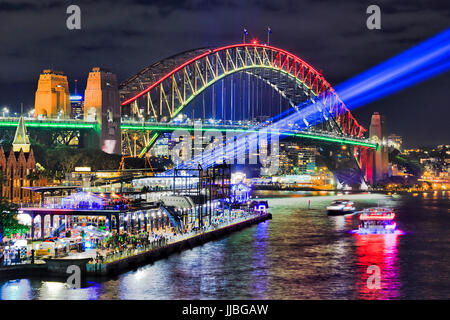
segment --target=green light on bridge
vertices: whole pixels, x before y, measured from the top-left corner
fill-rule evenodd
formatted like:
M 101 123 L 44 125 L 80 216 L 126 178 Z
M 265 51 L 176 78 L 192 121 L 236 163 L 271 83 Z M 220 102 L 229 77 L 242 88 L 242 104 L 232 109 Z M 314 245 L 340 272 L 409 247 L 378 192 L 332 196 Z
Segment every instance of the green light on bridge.
M 377 144 L 356 141 L 344 138 L 335 138 L 305 133 L 281 133 L 284 135 L 317 140 L 350 145 L 363 146 L 371 148 L 377 148 Z M 128 125 L 124 124 L 126 125 L 121 125 L 121 129 L 128 130 L 141 130 L 164 131 L 184 130 L 191 131 L 197 129 L 193 127 L 173 126 L 164 126 Z M 242 129 L 225 129 L 223 130 L 211 128 L 202 128 L 196 128 L 202 131 L 220 131 L 242 133 L 256 133 L 260 131 L 249 129 L 250 130 Z M 152 136 L 151 142 L 154 142 L 158 134 L 156 133 Z
M 95 124 L 91 123 L 69 123 L 71 122 L 66 123 L 62 122 L 63 123 L 45 122 L 37 122 L 27 121 L 26 123 L 26 127 L 29 128 L 44 128 L 49 129 L 53 128 L 74 129 L 93 129 L 95 128 Z M 7 121 L 0 121 L 0 127 L 17 127 L 18 123 L 17 122 Z

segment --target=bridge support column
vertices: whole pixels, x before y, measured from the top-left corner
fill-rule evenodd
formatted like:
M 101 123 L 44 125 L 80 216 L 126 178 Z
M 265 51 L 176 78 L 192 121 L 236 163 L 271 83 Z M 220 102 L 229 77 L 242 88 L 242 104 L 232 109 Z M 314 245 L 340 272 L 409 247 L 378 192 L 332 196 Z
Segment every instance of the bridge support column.
M 107 231 L 111 232 L 112 230 L 112 216 L 111 214 L 107 214 L 106 219 L 107 217 L 108 223 L 108 229 Z
M 131 226 L 130 224 L 131 228 L 132 233 L 133 232 L 135 228 L 136 223 L 134 215 L 134 213 L 132 213 L 130 214 L 131 218 Z
M 120 231 L 120 224 L 119 215 L 117 214 L 114 215 L 115 220 L 115 224 L 117 233 L 121 232 Z
M 127 213 L 124 213 L 123 219 L 124 231 L 127 232 L 128 230 L 128 217 Z
M 54 216 L 52 213 L 50 216 L 50 235 L 52 236 L 54 228 Z
M 141 213 L 138 213 L 137 216 L 138 232 L 142 231 L 141 230 L 142 225 L 141 224 Z
M 41 238 L 44 238 L 45 234 L 44 235 L 45 229 L 45 214 L 41 214 L 40 216 L 41 220 Z
M 35 225 L 34 218 L 35 220 L 35 215 L 33 212 L 31 215 L 31 239 L 34 239 L 35 229 Z

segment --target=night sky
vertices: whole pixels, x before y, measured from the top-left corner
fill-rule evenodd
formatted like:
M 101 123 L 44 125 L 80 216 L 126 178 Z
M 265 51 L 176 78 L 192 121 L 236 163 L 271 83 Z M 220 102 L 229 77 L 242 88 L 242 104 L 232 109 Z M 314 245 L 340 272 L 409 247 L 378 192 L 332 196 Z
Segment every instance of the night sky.
M 271 44 L 292 52 L 320 70 L 331 84 L 335 85 L 450 27 L 450 4 L 449 0 L 353 1 L 312 0 L 304 1 L 274 0 L 270 1 L 220 0 L 177 1 L 163 0 L 85 0 L 73 1 L 51 0 L 0 0 L 0 108 L 6 105 L 18 112 L 23 101 L 25 111 L 32 108 L 39 75 L 43 69 L 52 68 L 63 71 L 68 75 L 71 92 L 74 90 L 74 80 L 78 78 L 78 91 L 83 92 L 88 73 L 95 66 L 102 66 L 115 72 L 120 82 L 158 60 L 186 50 L 202 47 L 212 47 L 241 42 L 243 26 L 249 31 L 250 37 L 265 42 L 267 26 L 272 28 Z M 378 111 L 386 116 L 389 132 L 402 135 L 406 146 L 450 144 L 449 126 L 450 72 L 439 76 L 362 107 L 352 112 L 363 125 L 368 126 L 371 113 Z M 79 4 L 82 14 L 82 30 L 68 30 L 66 26 L 66 7 L 71 4 Z M 381 30 L 368 30 L 366 26 L 366 7 L 375 3 L 381 7 Z

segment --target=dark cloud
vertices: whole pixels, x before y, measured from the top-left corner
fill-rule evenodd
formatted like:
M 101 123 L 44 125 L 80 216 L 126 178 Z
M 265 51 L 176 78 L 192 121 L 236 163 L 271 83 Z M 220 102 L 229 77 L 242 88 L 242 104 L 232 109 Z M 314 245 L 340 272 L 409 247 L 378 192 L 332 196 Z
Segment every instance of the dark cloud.
M 266 29 L 269 24 L 273 31 L 270 43 L 295 53 L 323 72 L 329 82 L 335 84 L 342 82 L 449 27 L 450 7 L 448 0 L 442 1 L 418 0 L 376 1 L 382 11 L 382 30 L 369 31 L 366 27 L 366 8 L 374 1 L 294 0 L 199 0 L 181 1 L 159 0 L 123 0 L 119 1 L 95 0 L 5 0 L 0 2 L 0 106 L 6 104 L 18 109 L 21 102 L 32 106 L 38 77 L 41 70 L 50 67 L 65 71 L 71 84 L 75 78 L 81 88 L 91 67 L 99 65 L 113 70 L 122 81 L 144 67 L 161 59 L 189 49 L 241 42 L 243 26 L 248 29 L 251 37 L 266 39 Z M 391 110 L 398 110 L 410 125 L 399 126 L 400 133 L 413 143 L 449 143 L 449 130 L 437 128 L 429 123 L 430 130 L 437 130 L 438 140 L 431 139 L 414 129 L 418 120 L 414 113 L 420 113 L 425 103 L 433 105 L 437 114 L 449 116 L 448 105 L 448 94 L 441 87 L 449 84 L 449 76 L 443 76 L 374 103 L 355 112 L 362 123 L 367 124 L 370 114 L 374 110 L 388 113 L 392 117 L 399 116 Z M 79 5 L 82 12 L 82 30 L 69 31 L 66 27 L 66 7 L 73 3 Z M 408 105 L 401 99 L 403 95 L 412 102 Z M 397 119 L 390 119 L 391 126 Z

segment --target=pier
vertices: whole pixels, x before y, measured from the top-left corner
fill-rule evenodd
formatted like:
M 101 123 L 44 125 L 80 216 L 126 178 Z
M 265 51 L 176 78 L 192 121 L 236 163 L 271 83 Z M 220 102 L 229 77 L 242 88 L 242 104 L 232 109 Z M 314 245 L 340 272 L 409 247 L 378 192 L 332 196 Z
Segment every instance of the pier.
M 232 222 L 216 228 L 211 227 L 203 232 L 195 233 L 189 233 L 173 239 L 159 246 L 154 246 L 138 249 L 134 249 L 127 253 L 123 253 L 113 256 L 108 260 L 102 263 L 89 262 L 86 266 L 86 270 L 87 276 L 106 276 L 118 274 L 167 257 L 172 254 L 183 250 L 190 249 L 194 247 L 219 238 L 231 233 L 264 221 L 273 218 L 270 213 L 252 215 L 248 217 L 236 220 Z
M 83 277 L 105 277 L 112 276 L 135 269 L 140 266 L 154 262 L 160 259 L 169 257 L 171 254 L 195 247 L 220 238 L 232 233 L 273 218 L 269 212 L 251 214 L 216 226 L 211 226 L 200 231 L 194 232 L 194 231 L 172 237 L 163 241 L 140 247 L 124 250 L 107 256 L 101 262 L 95 258 L 89 257 L 89 254 L 83 255 L 65 257 L 40 260 L 33 264 L 23 264 L 6 266 L 0 267 L 0 272 L 1 278 L 16 278 L 33 276 L 62 277 L 68 277 L 67 268 L 72 265 L 79 266 Z

